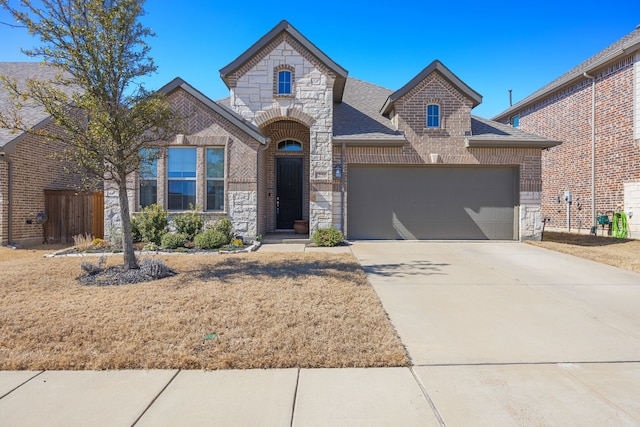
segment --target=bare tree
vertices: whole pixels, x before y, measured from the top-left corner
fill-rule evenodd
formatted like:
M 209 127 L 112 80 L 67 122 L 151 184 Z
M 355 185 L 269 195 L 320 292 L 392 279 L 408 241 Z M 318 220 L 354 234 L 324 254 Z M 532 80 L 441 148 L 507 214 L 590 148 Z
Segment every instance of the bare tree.
M 22 51 L 29 56 L 43 59 L 46 65 L 55 67 L 61 71 L 54 80 L 46 81 L 30 80 L 23 88 L 14 80 L 3 76 L 4 87 L 11 93 L 15 102 L 12 112 L 0 114 L 0 126 L 40 134 L 48 140 L 65 144 L 64 156 L 91 176 L 113 183 L 118 188 L 125 266 L 130 269 L 138 268 L 133 246 L 127 188 L 127 176 L 137 171 L 145 158 L 140 149 L 153 143 L 171 138 L 177 131 L 179 119 L 161 94 L 146 92 L 139 79 L 156 71 L 146 39 L 155 35 L 149 28 L 145 28 L 138 20 L 143 14 L 143 0 L 22 0 L 13 7 L 8 0 L 0 0 L 0 4 L 11 13 L 17 22 L 27 27 L 29 32 L 40 39 L 40 45 L 34 49 Z M 19 111 L 27 102 L 43 108 L 57 126 L 53 128 L 34 129 L 24 125 Z M 147 154 L 153 150 L 141 150 Z

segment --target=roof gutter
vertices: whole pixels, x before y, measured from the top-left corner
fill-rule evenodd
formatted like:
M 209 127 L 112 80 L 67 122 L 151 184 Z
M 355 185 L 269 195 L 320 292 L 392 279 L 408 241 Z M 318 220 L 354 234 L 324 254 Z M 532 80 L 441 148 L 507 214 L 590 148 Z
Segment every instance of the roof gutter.
M 12 232 L 12 213 L 13 193 L 12 189 L 13 185 L 13 170 L 12 163 L 11 159 L 7 157 L 7 153 L 0 151 L 0 160 L 6 162 L 8 166 L 8 225 L 7 229 L 8 233 L 7 245 L 13 245 Z

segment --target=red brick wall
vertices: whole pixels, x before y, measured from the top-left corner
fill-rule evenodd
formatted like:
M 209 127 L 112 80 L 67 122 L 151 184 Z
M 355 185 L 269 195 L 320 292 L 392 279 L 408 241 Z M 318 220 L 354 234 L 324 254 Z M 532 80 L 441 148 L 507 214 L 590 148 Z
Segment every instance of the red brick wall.
M 550 95 L 520 113 L 520 129 L 546 137 L 562 141 L 561 145 L 544 152 L 542 157 L 543 191 L 542 195 L 543 215 L 551 218 L 551 227 L 566 228 L 566 205 L 562 199 L 565 191 L 572 191 L 574 200 L 571 211 L 572 230 L 580 227 L 588 230 L 591 226 L 591 125 L 592 95 L 591 80 L 584 78 L 576 84 Z M 633 138 L 633 67 L 632 56 L 591 74 L 596 78 L 596 180 L 596 210 L 617 210 L 624 202 L 623 182 L 640 180 L 640 152 Z M 556 197 L 562 198 L 560 204 Z
M 15 243 L 27 244 L 41 241 L 43 234 L 41 225 L 36 224 L 34 220 L 37 213 L 45 209 L 44 190 L 75 189 L 80 189 L 82 182 L 80 175 L 65 173 L 63 161 L 52 158 L 53 152 L 61 152 L 61 145 L 51 142 L 46 142 L 40 137 L 29 135 L 18 143 L 14 154 L 7 156 L 12 160 L 13 166 L 12 234 L 12 238 Z M 0 199 L 2 207 L 2 226 L 0 230 L 0 241 L 3 245 L 8 243 L 8 167 L 6 162 L 0 161 Z M 31 220 L 33 224 L 27 224 L 27 220 Z

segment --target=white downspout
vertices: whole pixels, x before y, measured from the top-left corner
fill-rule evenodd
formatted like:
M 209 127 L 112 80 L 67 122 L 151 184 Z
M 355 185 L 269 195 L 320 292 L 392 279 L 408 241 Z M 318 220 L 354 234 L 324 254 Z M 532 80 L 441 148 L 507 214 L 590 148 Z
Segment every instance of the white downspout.
M 341 175 L 340 179 L 341 193 L 341 212 L 340 214 L 341 230 L 344 236 L 346 236 L 345 223 L 345 187 L 344 183 L 345 165 L 345 155 L 346 143 L 343 139 L 341 147 Z
M 595 77 L 583 72 L 584 77 L 592 80 L 592 94 L 591 129 L 591 194 L 592 204 L 591 208 L 592 224 L 594 230 L 597 229 L 596 216 L 596 199 L 595 176 L 595 115 L 596 111 L 595 96 L 596 95 L 595 88 L 596 81 Z

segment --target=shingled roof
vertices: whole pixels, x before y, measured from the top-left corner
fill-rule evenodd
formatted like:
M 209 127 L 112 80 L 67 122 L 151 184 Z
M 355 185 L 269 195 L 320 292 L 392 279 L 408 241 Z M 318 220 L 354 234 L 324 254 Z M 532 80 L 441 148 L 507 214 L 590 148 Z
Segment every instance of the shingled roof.
M 525 132 L 512 126 L 471 115 L 471 135 L 465 138 L 465 147 L 478 148 L 548 148 L 561 144 L 561 142 L 541 137 L 537 135 Z
M 364 143 L 365 141 L 383 143 L 397 143 L 402 144 L 405 140 L 404 136 L 399 132 L 395 130 L 392 121 L 380 114 L 380 109 L 392 91 L 388 89 L 354 78 L 347 78 L 342 103 L 334 105 L 334 142 L 346 142 L 352 144 Z
M 19 87 L 24 88 L 29 79 L 48 80 L 55 78 L 60 71 L 58 69 L 35 62 L 0 62 L 0 74 L 17 80 Z M 42 107 L 25 104 L 19 113 L 25 124 L 29 127 L 35 127 L 44 125 L 49 119 L 49 117 Z M 0 150 L 4 151 L 7 150 L 25 136 L 24 133 L 15 133 L 8 129 L 0 129 Z M 7 113 L 12 108 L 12 101 L 8 92 L 0 85 L 0 111 Z
M 588 74 L 627 55 L 640 49 L 640 24 L 636 29 L 627 35 L 596 54 L 527 97 L 507 109 L 493 118 L 493 120 L 502 121 L 528 106 L 540 100 L 553 92 L 585 78 L 584 73 Z

